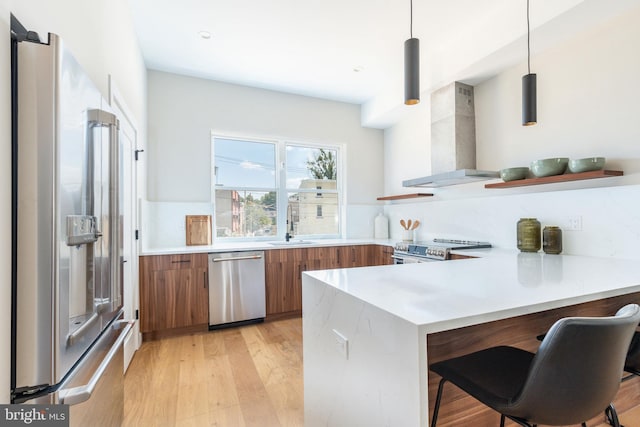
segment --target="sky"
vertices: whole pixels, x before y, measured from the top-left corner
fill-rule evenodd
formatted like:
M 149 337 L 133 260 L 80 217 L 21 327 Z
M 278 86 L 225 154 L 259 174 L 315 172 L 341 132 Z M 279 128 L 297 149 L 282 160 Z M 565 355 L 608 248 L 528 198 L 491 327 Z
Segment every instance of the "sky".
M 276 159 L 277 145 L 273 143 L 248 141 L 219 138 L 215 138 L 214 147 L 216 173 L 217 175 L 216 181 L 217 189 L 221 186 L 230 187 L 243 187 L 272 189 L 276 188 Z M 302 179 L 311 178 L 305 162 L 313 159 L 318 152 L 317 148 L 289 145 L 286 150 L 287 188 L 297 189 Z

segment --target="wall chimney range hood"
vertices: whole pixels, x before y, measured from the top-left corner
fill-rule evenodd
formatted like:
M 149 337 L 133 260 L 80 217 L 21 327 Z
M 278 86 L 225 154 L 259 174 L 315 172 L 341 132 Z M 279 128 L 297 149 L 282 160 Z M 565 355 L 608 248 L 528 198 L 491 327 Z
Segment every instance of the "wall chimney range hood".
M 449 186 L 453 185 L 469 183 L 470 182 L 498 178 L 500 173 L 493 171 L 488 171 L 472 169 L 460 169 L 456 170 L 414 179 L 407 180 L 403 181 L 403 187 L 428 187 L 428 188 Z
M 433 175 L 403 181 L 403 187 L 440 187 L 496 178 L 500 177 L 499 173 L 494 171 L 476 170 L 476 161 L 475 115 L 473 87 L 459 82 L 454 82 L 436 91 L 431 94 L 431 168 Z

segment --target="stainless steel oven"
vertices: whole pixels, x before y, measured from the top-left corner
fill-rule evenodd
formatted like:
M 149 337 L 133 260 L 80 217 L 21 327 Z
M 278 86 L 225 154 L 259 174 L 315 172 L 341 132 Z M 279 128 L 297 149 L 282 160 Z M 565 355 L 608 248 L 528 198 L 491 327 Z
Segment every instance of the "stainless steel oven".
M 427 262 L 442 261 L 450 259 L 450 254 L 451 250 L 477 249 L 482 248 L 490 248 L 491 244 L 486 242 L 462 240 L 442 239 L 434 239 L 433 241 L 412 243 L 402 242 L 396 244 L 394 250 L 392 257 L 395 264 L 421 263 Z
M 439 259 L 435 259 L 427 257 L 413 255 L 405 251 L 398 251 L 396 248 L 392 256 L 394 264 L 405 264 L 418 263 L 431 262 L 442 261 Z

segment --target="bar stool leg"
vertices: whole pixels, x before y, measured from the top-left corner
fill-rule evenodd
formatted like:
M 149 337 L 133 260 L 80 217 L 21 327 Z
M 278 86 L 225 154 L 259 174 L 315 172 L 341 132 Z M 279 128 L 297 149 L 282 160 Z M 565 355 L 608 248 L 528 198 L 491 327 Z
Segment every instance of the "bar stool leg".
M 619 422 L 618 416 L 614 406 L 611 404 L 606 408 L 605 413 L 606 419 L 608 423 L 614 427 L 622 427 Z
M 431 423 L 431 427 L 436 427 L 436 423 L 438 415 L 443 389 L 444 383 L 447 381 L 443 378 L 440 382 L 439 385 L 435 404 L 434 409 L 433 415 Z

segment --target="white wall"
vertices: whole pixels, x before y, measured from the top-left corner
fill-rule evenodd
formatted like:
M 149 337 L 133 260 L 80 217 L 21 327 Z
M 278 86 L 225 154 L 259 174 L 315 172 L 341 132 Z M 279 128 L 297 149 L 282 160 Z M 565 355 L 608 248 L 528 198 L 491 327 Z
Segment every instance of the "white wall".
M 10 313 L 11 249 L 10 244 L 11 198 L 10 85 L 10 13 L 14 14 L 27 28 L 38 32 L 43 39 L 49 31 L 60 35 L 79 61 L 85 68 L 106 99 L 108 99 L 108 74 L 112 75 L 141 126 L 140 140 L 145 141 L 144 133 L 146 120 L 146 70 L 135 39 L 127 0 L 104 0 L 87 2 L 82 0 L 0 0 L 0 34 L 4 34 L 0 49 L 0 169 L 2 175 L 0 179 L 0 229 L 6 230 L 0 246 L 0 403 L 9 402 L 10 342 Z
M 345 162 L 347 219 L 360 214 L 361 221 L 355 222 L 347 221 L 347 232 L 350 237 L 371 237 L 373 233 L 373 218 L 380 209 L 375 200 L 383 191 L 383 134 L 381 130 L 363 128 L 360 124 L 360 108 L 356 105 L 229 84 L 150 70 L 148 79 L 149 133 L 148 159 L 149 163 L 148 186 L 148 200 L 165 204 L 147 204 L 148 209 L 163 209 L 160 215 L 149 212 L 151 218 L 163 218 L 162 223 L 147 223 L 147 230 L 166 229 L 176 231 L 184 227 L 184 216 L 170 214 L 184 209 L 170 209 L 168 204 L 211 203 L 211 131 L 225 135 L 261 138 L 285 138 L 289 141 L 343 145 L 347 149 L 341 153 Z M 177 232 L 177 238 L 164 244 L 183 245 L 184 235 Z M 157 243 L 143 238 L 144 246 L 151 249 Z
M 640 6 L 632 12 L 605 24 L 562 45 L 555 47 L 532 59 L 532 72 L 537 73 L 538 95 L 538 124 L 531 127 L 521 127 L 521 76 L 526 73 L 526 63 L 504 72 L 498 76 L 476 87 L 477 148 L 478 164 L 491 170 L 514 166 L 527 165 L 534 159 L 559 156 L 578 158 L 598 155 L 607 157 L 609 166 L 623 168 L 625 173 L 640 172 L 640 128 L 638 124 L 640 108 L 640 86 L 636 83 L 640 74 L 640 55 L 634 53 L 640 51 Z
M 229 84 L 150 70 L 148 79 L 149 131 L 149 168 L 148 199 L 154 201 L 210 202 L 211 186 L 210 132 L 262 138 L 286 138 L 295 141 L 346 145 L 347 204 L 372 203 L 383 189 L 382 162 L 383 135 L 380 130 L 362 128 L 360 124 L 360 108 L 355 105 Z
M 603 156 L 607 158 L 606 169 L 623 169 L 625 177 L 506 190 L 484 190 L 484 183 L 468 184 L 433 190 L 436 196 L 424 202 L 387 204 L 384 208 L 390 219 L 392 237 L 400 238 L 399 218 L 420 219 L 423 224 L 418 233 L 419 239 L 441 236 L 488 240 L 500 247 L 515 248 L 515 224 L 521 216 L 537 216 L 545 224 L 554 224 L 565 228 L 569 215 L 583 216 L 583 231 L 565 231 L 566 253 L 613 256 L 637 256 L 633 247 L 640 234 L 640 219 L 637 213 L 640 190 L 640 129 L 637 122 L 640 115 L 640 85 L 635 83 L 640 73 L 640 55 L 634 54 L 640 47 L 639 8 L 531 58 L 532 71 L 538 74 L 538 125 L 531 127 L 521 127 L 521 76 L 526 73 L 526 63 L 518 65 L 475 87 L 475 99 L 477 142 L 477 168 L 491 170 L 515 166 L 528 166 L 532 160 L 558 156 L 574 157 Z M 428 191 L 401 187 L 401 180 L 430 174 L 429 145 L 429 110 L 408 118 L 385 132 L 385 192 L 391 194 Z M 413 158 L 413 153 L 427 151 L 423 165 Z
M 385 195 L 400 194 L 416 192 L 410 189 L 404 189 L 401 184 L 403 180 L 429 175 L 431 168 L 430 139 L 430 99 L 424 96 L 420 103 L 414 106 L 407 106 L 410 112 L 402 121 L 384 131 L 384 170 L 385 180 L 384 191 Z

